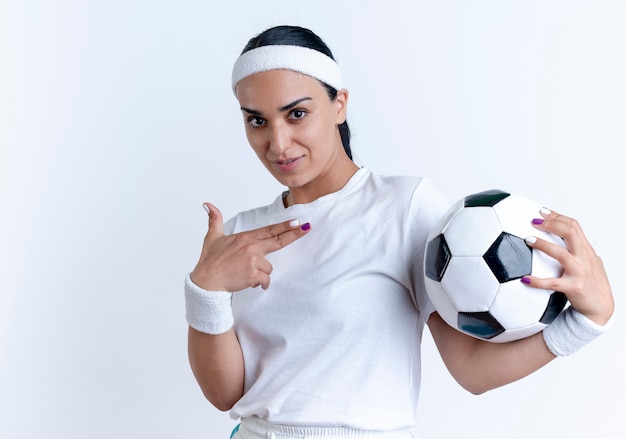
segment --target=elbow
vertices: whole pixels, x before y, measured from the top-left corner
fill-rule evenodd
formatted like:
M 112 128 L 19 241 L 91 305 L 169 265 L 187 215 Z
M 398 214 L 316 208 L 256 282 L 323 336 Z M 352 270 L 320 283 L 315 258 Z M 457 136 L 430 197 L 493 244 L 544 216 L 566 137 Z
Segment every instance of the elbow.
M 488 384 L 490 383 L 483 380 L 475 379 L 463 379 L 455 378 L 457 382 L 463 389 L 476 396 L 481 395 L 493 389 L 495 387 Z
M 224 401 L 210 401 L 212 405 L 222 412 L 226 412 L 231 410 L 235 403 L 234 402 Z
M 243 389 L 239 389 L 239 386 L 232 387 L 228 388 L 229 387 L 211 385 L 211 383 L 204 383 L 198 381 L 203 395 L 209 403 L 219 410 L 223 412 L 231 410 L 236 403 L 240 400 L 243 395 Z
M 214 407 L 223 412 L 230 411 L 236 403 L 238 401 L 235 399 L 217 398 L 204 395 L 207 399 Z
M 472 387 L 468 386 L 463 386 L 463 388 L 473 395 L 477 396 L 485 393 L 491 389 L 484 388 L 477 386 Z
M 212 392 L 208 390 L 210 389 L 202 388 L 203 393 L 205 397 L 214 407 L 223 412 L 230 411 L 243 395 L 243 392 L 239 392 L 231 391 L 233 392 L 217 391 L 216 392 L 214 388 Z
M 241 393 L 225 392 L 220 389 L 216 389 L 201 385 L 200 388 L 205 399 L 212 405 L 219 410 L 223 412 L 230 411 L 233 407 L 243 395 Z

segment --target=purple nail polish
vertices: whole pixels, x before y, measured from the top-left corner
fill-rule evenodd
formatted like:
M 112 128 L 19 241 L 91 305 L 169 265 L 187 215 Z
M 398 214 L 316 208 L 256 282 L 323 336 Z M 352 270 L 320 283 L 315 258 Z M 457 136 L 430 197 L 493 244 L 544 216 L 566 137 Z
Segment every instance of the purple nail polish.
M 525 276 L 521 278 L 521 282 L 528 285 L 532 282 L 531 281 L 527 276 L 526 278 Z
M 539 225 L 543 224 L 544 223 L 544 219 L 538 218 L 536 218 L 532 220 L 532 224 Z
M 311 227 L 310 223 L 306 222 L 308 223 L 302 224 L 300 228 L 304 231 L 308 231 Z

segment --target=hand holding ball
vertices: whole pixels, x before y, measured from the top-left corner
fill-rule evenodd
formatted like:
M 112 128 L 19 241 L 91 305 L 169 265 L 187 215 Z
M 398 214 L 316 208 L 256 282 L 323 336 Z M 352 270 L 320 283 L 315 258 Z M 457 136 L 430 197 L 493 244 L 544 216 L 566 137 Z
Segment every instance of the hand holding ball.
M 537 217 L 542 205 L 525 197 L 497 190 L 491 190 L 467 196 L 453 204 L 431 231 L 426 243 L 424 271 L 427 292 L 437 311 L 449 325 L 471 336 L 493 342 L 507 342 L 530 336 L 540 331 L 552 322 L 568 303 L 564 293 L 527 287 L 520 280 L 523 276 L 530 275 L 545 278 L 556 278 L 561 276 L 563 269 L 559 263 L 545 254 L 526 246 L 525 237 L 534 236 L 565 246 L 562 239 L 551 234 L 537 230 L 530 222 Z

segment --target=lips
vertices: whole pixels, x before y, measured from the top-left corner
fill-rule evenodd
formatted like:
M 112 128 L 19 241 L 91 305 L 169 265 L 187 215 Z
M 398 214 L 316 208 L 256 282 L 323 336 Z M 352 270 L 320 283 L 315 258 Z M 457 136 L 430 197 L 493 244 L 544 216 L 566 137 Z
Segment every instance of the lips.
M 279 165 L 286 165 L 295 161 L 298 158 L 292 158 L 294 159 L 282 160 L 278 160 L 274 162 L 278 164 Z
M 294 170 L 298 165 L 300 162 L 301 157 L 294 157 L 296 158 L 291 158 L 279 160 L 274 160 L 273 163 L 275 164 L 277 168 L 284 172 L 290 172 Z

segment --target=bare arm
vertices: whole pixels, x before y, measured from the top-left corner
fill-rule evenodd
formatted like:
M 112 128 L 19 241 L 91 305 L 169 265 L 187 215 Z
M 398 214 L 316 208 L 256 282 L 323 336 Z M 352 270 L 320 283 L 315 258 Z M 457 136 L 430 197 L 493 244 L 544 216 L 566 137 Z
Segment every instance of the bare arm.
M 501 344 L 482 341 L 464 334 L 450 326 L 435 312 L 430 317 L 428 323 L 430 331 L 446 367 L 458 383 L 465 389 L 474 394 L 479 394 L 518 380 L 541 368 L 555 357 L 547 348 L 540 333 L 524 339 L 513 342 Z
M 206 398 L 218 409 L 224 411 L 228 410 L 243 396 L 244 380 L 244 366 L 241 348 L 233 328 L 224 334 L 214 335 L 202 333 L 190 327 L 188 335 L 188 352 L 190 364 L 195 377 Z

